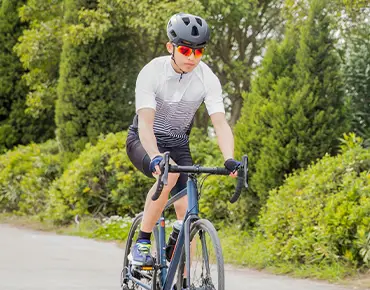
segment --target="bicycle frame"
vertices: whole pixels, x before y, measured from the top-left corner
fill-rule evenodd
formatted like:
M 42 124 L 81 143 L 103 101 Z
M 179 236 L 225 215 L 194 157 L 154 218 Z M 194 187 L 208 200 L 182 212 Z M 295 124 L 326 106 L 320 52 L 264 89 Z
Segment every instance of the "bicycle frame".
M 187 212 L 184 219 L 183 225 L 180 231 L 172 258 L 168 271 L 163 267 L 161 279 L 162 279 L 163 290 L 171 290 L 172 283 L 173 283 L 178 265 L 180 261 L 182 250 L 185 242 L 185 256 L 190 258 L 190 230 L 191 222 L 199 219 L 198 214 L 199 214 L 198 193 L 195 181 L 195 177 L 190 173 L 187 183 L 188 207 Z M 160 253 L 161 261 L 161 266 L 166 265 L 165 248 L 165 236 L 164 238 L 165 230 L 161 225 L 159 232 L 160 236 L 160 243 L 164 242 L 164 247 L 161 247 Z M 186 263 L 187 283 L 190 283 L 190 259 L 186 259 Z M 191 285 L 186 285 L 188 289 Z
M 166 206 L 155 226 L 153 232 L 158 243 L 157 248 L 157 252 L 158 260 L 156 265 L 150 270 L 154 270 L 153 276 L 143 273 L 142 275 L 152 281 L 151 285 L 144 284 L 140 280 L 135 278 L 129 270 L 127 275 L 130 280 L 147 290 L 156 290 L 157 271 L 161 271 L 159 276 L 162 287 L 162 290 L 170 290 L 174 281 L 176 272 L 182 257 L 183 248 L 185 248 L 185 259 L 186 283 L 185 288 L 189 290 L 190 284 L 190 255 L 190 230 L 192 222 L 199 220 L 198 213 L 199 215 L 198 192 L 196 182 L 196 178 L 197 174 L 202 173 L 221 175 L 229 175 L 230 173 L 227 169 L 217 167 L 185 166 L 169 165 L 170 153 L 165 151 L 163 162 L 160 163 L 161 173 L 159 177 L 156 191 L 152 196 L 152 200 L 157 200 L 161 193 L 164 185 L 167 185 L 169 172 L 186 172 L 188 175 L 187 187 L 178 193 L 168 201 Z M 182 227 L 179 233 L 174 252 L 169 267 L 167 267 L 165 252 L 166 248 L 165 221 L 164 212 L 176 201 L 188 194 L 188 206 Z M 248 189 L 248 155 L 243 155 L 241 167 L 238 170 L 238 179 L 235 193 L 230 200 L 231 203 L 236 202 L 240 195 L 243 185 Z M 207 264 L 208 254 L 204 239 L 200 236 L 202 245 L 204 246 L 203 257 Z M 207 266 L 207 271 L 211 270 Z
M 159 251 L 159 269 L 161 269 L 160 275 L 161 283 L 163 286 L 163 290 L 172 290 L 171 288 L 174 281 L 176 272 L 181 258 L 182 249 L 185 243 L 185 253 L 186 257 L 190 257 L 190 230 L 191 222 L 199 219 L 198 214 L 199 214 L 198 193 L 196 185 L 196 179 L 194 175 L 188 174 L 187 188 L 185 188 L 168 201 L 166 207 L 156 225 L 157 230 L 153 233 L 158 236 L 159 245 L 157 245 L 157 251 Z M 180 230 L 175 248 L 170 265 L 167 270 L 167 265 L 165 252 L 166 246 L 165 221 L 164 214 L 165 210 L 169 207 L 176 201 L 188 194 L 188 207 L 181 230 Z M 143 288 L 149 290 L 153 289 L 151 285 L 148 285 L 133 277 L 129 270 L 128 277 Z M 186 263 L 187 283 L 190 283 L 190 260 L 186 258 Z M 191 287 L 187 284 L 187 288 Z

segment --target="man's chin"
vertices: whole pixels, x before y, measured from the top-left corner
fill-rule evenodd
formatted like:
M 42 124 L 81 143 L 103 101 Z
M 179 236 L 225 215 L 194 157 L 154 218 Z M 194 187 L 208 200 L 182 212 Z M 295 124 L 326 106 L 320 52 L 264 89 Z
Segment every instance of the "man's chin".
M 192 71 L 193 71 L 196 66 L 197 65 L 192 66 L 184 65 L 182 70 L 187 73 L 188 73 Z

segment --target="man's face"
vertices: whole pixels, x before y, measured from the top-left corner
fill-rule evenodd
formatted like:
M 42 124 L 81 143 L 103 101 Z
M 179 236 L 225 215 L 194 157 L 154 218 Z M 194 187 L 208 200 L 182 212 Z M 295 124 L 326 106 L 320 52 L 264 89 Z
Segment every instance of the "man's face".
M 172 53 L 174 49 L 174 56 L 177 66 L 184 72 L 191 72 L 199 63 L 201 61 L 203 49 L 199 49 L 193 50 L 191 48 L 184 46 L 174 46 L 172 43 L 168 42 L 167 44 L 167 48 L 168 52 L 172 54 Z M 175 69 L 176 71 L 176 67 L 175 65 Z

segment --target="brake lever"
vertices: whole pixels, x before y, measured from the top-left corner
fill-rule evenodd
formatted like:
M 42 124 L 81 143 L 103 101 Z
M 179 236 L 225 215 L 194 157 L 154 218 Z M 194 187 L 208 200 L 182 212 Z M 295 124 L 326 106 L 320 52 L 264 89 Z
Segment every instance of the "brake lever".
M 245 188 L 248 188 L 249 187 L 248 182 L 248 156 L 246 155 L 244 155 L 242 159 L 242 163 L 244 174 L 244 184 Z
M 154 201 L 158 199 L 163 189 L 164 185 L 167 185 L 168 183 L 169 162 L 170 158 L 170 153 L 165 151 L 163 159 L 160 164 L 159 166 L 160 166 L 161 173 L 158 179 L 157 188 L 156 187 L 156 192 L 153 194 L 152 199 Z
M 165 169 L 164 170 L 162 178 L 162 181 L 164 185 L 167 185 L 168 183 L 169 164 L 170 158 L 170 154 L 169 152 L 165 152 L 164 155 L 164 168 L 161 168 L 161 170 Z
M 244 155 L 242 159 L 242 164 L 240 168 L 238 169 L 238 173 L 236 189 L 234 195 L 230 198 L 230 202 L 233 203 L 235 203 L 239 198 L 242 190 L 243 184 L 247 189 L 248 187 L 248 159 L 247 155 Z

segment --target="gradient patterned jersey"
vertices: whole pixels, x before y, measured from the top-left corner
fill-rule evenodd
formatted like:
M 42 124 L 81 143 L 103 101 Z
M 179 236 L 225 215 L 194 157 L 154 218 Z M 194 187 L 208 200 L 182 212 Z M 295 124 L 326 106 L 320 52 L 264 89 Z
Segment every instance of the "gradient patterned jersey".
M 135 99 L 136 112 L 141 109 L 146 108 L 151 108 L 155 110 L 154 131 L 158 145 L 165 147 L 176 147 L 188 144 L 189 140 L 189 136 L 195 113 L 204 101 L 209 115 L 219 112 L 225 113 L 222 95 L 221 85 L 217 77 L 205 63 L 201 62 L 192 72 L 182 75 L 178 73 L 172 68 L 170 55 L 156 58 L 147 64 L 139 73 L 136 84 Z M 133 125 L 129 128 L 137 133 L 138 123 L 138 119 L 136 114 Z

